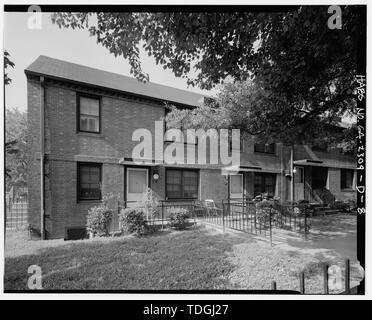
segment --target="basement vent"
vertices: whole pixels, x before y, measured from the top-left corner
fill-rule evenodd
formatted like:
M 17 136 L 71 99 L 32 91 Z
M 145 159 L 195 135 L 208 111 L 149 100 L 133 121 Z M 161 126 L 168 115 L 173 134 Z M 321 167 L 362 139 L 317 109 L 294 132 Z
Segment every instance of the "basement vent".
M 83 227 L 75 227 L 71 228 L 67 228 L 67 236 L 66 240 L 76 240 L 83 239 L 87 238 L 87 233 L 85 228 Z

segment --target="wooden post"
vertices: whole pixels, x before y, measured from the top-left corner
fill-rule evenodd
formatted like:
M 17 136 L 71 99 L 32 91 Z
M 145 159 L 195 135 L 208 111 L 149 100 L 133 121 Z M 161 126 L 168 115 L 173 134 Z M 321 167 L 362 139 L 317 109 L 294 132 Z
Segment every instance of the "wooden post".
M 270 221 L 269 219 L 269 225 L 270 231 L 269 229 L 270 235 L 270 244 L 272 247 L 272 211 L 270 207 L 270 212 L 269 217 Z
M 345 294 L 350 294 L 350 261 L 351 260 L 347 259 L 345 261 Z
M 45 97 L 45 87 L 44 78 L 43 75 L 40 79 L 40 87 L 41 91 L 40 98 L 40 130 L 39 134 L 40 144 L 40 230 L 41 240 L 46 240 L 45 229 L 45 144 L 45 132 L 44 123 L 45 111 L 44 107 Z
M 225 205 L 222 201 L 222 220 L 223 228 L 223 232 L 225 232 Z
M 307 213 L 308 209 L 307 211 L 307 206 L 305 206 L 304 213 L 304 229 L 305 239 L 307 239 Z
M 276 281 L 272 281 L 271 285 L 271 289 L 273 290 L 277 290 L 277 286 Z
M 293 203 L 294 199 L 294 165 L 293 160 L 294 162 L 294 147 L 292 144 L 291 148 L 290 159 L 290 164 L 291 180 L 291 184 L 290 193 L 291 203 Z
M 196 220 L 195 205 L 196 207 L 195 203 L 195 199 L 193 202 L 193 206 L 192 204 L 193 208 L 193 212 L 194 222 L 194 228 L 196 228 L 196 223 L 197 225 Z
M 304 272 L 302 272 L 299 275 L 300 292 L 301 294 L 305 294 L 305 279 Z
M 257 236 L 257 217 L 256 219 L 257 213 L 257 209 L 255 203 L 254 206 L 254 223 L 255 233 Z
M 323 266 L 323 280 L 324 294 L 329 294 L 328 283 L 328 267 L 327 263 L 324 263 Z
M 161 204 L 162 202 L 162 215 L 161 219 L 162 225 L 162 231 L 164 228 L 164 203 L 162 200 Z

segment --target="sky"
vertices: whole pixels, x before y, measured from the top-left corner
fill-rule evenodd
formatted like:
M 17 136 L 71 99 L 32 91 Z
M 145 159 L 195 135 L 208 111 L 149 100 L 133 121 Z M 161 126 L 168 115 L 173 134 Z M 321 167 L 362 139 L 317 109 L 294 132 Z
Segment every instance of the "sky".
M 4 14 L 4 49 L 10 53 L 11 59 L 15 64 L 14 69 L 8 68 L 7 72 L 12 80 L 11 84 L 6 87 L 5 95 L 6 99 L 6 106 L 9 108 L 17 108 L 23 111 L 27 110 L 27 92 L 26 77 L 23 71 L 40 55 L 45 55 L 50 57 L 84 65 L 95 68 L 128 76 L 131 76 L 129 62 L 122 57 L 116 57 L 96 42 L 95 38 L 90 37 L 87 30 L 82 30 L 60 29 L 50 21 L 50 13 L 42 13 L 41 29 L 29 29 L 27 22 L 30 17 L 30 13 L 10 13 L 8 12 Z M 164 70 L 162 66 L 157 65 L 153 57 L 149 57 L 146 53 L 141 53 L 141 59 L 143 70 L 148 73 L 152 82 L 208 95 L 213 95 L 216 91 L 209 91 L 201 90 L 195 87 L 188 87 L 185 79 L 175 77 L 173 73 L 169 70 Z

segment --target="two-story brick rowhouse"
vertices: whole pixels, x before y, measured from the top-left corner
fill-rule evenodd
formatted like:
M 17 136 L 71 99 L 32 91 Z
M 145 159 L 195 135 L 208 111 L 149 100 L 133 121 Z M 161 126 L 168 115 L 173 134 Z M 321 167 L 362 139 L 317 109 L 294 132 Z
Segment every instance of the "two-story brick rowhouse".
M 337 200 L 353 199 L 355 195 L 355 159 L 339 152 L 318 151 L 309 146 L 297 145 L 292 148 L 279 143 L 274 145 L 255 145 L 253 139 L 246 139 L 242 145 L 239 173 L 228 176 L 221 174 L 221 165 L 168 165 L 154 160 L 152 164 L 136 165 L 132 160 L 132 149 L 138 142 L 132 140 L 132 133 L 139 128 L 147 128 L 155 137 L 155 121 L 163 119 L 167 103 L 184 108 L 194 108 L 203 101 L 204 96 L 190 92 L 152 83 L 141 83 L 132 78 L 47 57 L 42 55 L 25 70 L 28 85 L 29 165 L 29 224 L 39 231 L 43 222 L 47 238 L 67 238 L 69 229 L 84 228 L 88 209 L 97 203 L 105 193 L 117 193 L 130 205 L 138 199 L 146 187 L 151 187 L 162 199 L 169 200 L 211 199 L 217 202 L 230 198 L 253 197 L 258 194 L 266 192 L 284 199 L 322 201 L 321 196 L 317 196 L 316 190 L 329 190 Z

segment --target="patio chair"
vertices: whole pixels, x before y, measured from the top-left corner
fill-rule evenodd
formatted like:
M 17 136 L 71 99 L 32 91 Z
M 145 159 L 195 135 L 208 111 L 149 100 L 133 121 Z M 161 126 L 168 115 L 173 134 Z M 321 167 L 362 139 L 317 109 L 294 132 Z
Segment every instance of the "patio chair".
M 218 208 L 215 204 L 214 200 L 209 199 L 205 199 L 207 200 L 204 200 L 204 204 L 207 210 L 208 214 L 214 215 L 214 216 L 218 215 Z

